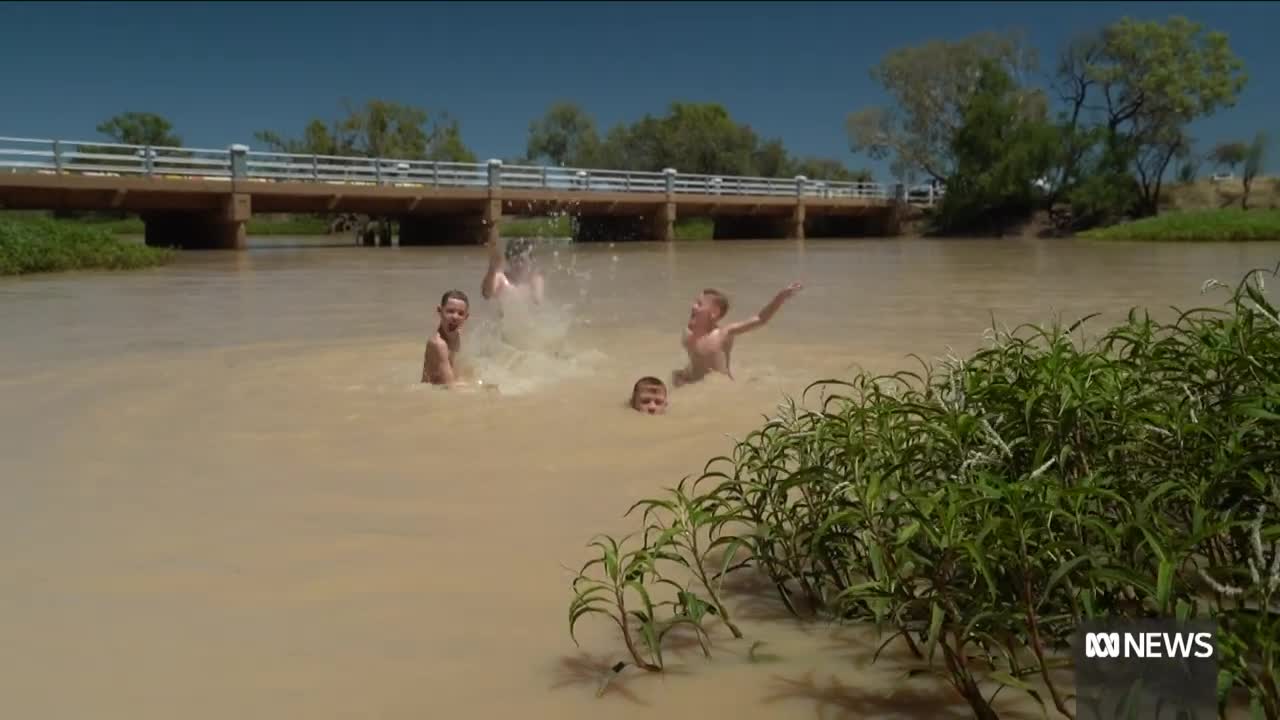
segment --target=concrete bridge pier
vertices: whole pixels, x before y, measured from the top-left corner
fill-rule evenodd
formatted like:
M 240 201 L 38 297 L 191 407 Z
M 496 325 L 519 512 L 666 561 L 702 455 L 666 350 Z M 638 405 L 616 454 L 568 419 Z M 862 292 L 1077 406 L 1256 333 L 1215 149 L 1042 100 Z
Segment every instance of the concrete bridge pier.
M 247 233 L 246 224 L 251 215 L 251 200 L 248 194 L 237 193 L 224 197 L 219 209 L 211 211 L 154 211 L 142 213 L 145 241 L 148 246 L 187 249 L 244 249 L 247 245 Z
M 805 240 L 806 236 L 806 206 L 802 203 L 798 203 L 793 207 L 787 230 L 787 239 Z
M 675 240 L 674 226 L 677 215 L 677 208 L 676 203 L 669 200 L 659 206 L 652 220 L 652 231 L 653 239 L 660 242 L 671 242 Z

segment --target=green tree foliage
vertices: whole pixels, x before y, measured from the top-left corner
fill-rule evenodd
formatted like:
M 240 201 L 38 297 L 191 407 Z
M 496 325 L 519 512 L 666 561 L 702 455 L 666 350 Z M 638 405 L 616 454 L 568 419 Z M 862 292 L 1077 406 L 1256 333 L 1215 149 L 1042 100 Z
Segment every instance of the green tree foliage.
M 1194 154 L 1188 154 L 1179 164 L 1177 171 L 1177 178 L 1179 183 L 1190 183 L 1194 182 L 1199 173 L 1201 161 L 1201 157 Z
M 1265 159 L 1266 148 L 1268 141 L 1267 135 L 1263 132 L 1259 132 L 1253 141 L 1248 147 L 1244 162 L 1243 181 L 1242 209 L 1248 209 L 1248 199 L 1254 181 L 1262 170 Z
M 1202 26 L 1179 16 L 1164 22 L 1123 19 L 1103 30 L 1097 56 L 1087 67 L 1099 105 L 1103 108 L 1106 151 L 1114 158 L 1126 158 L 1138 188 L 1137 212 L 1144 215 L 1156 213 L 1165 172 L 1174 159 L 1187 153 L 1190 143 L 1185 130 L 1192 121 L 1234 104 L 1246 81 L 1242 61 L 1231 51 L 1224 33 L 1205 32 Z
M 1249 153 L 1250 146 L 1243 142 L 1234 141 L 1220 143 L 1211 150 L 1209 157 L 1216 165 L 1232 170 L 1245 161 Z
M 567 102 L 558 102 L 551 107 L 544 116 L 530 124 L 526 150 L 526 156 L 532 160 L 560 166 L 588 166 L 598 154 L 600 142 L 594 120 L 578 105 Z
M 646 115 L 633 123 L 614 126 L 600 139 L 593 119 L 577 105 L 561 102 L 552 106 L 543 117 L 531 123 L 525 155 L 533 161 L 576 167 L 658 172 L 671 166 L 683 173 L 785 177 L 800 175 L 819 180 L 846 181 L 869 179 L 867 171 L 852 171 L 837 161 L 824 158 L 793 158 L 780 139 L 763 139 L 749 126 L 735 121 L 722 105 L 711 103 L 673 103 L 663 116 Z
M 1043 102 L 1031 102 L 1031 96 L 1018 86 L 1000 63 L 985 59 L 980 65 L 975 89 L 966 102 L 949 151 L 954 160 L 954 170 L 947 180 L 947 191 L 938 216 L 939 226 L 948 231 L 987 229 L 1005 220 L 1026 216 L 1037 206 L 1039 193 L 1036 182 L 1046 174 L 1053 160 L 1059 132 L 1046 120 Z
M 853 150 L 877 159 L 892 158 L 894 175 L 907 178 L 919 170 L 935 180 L 944 181 L 954 173 L 956 163 L 951 142 L 961 126 L 963 113 L 976 89 L 983 62 L 991 62 L 1002 66 L 1016 81 L 1037 65 L 1035 55 L 1017 35 L 984 33 L 955 42 L 933 41 L 920 46 L 903 48 L 890 53 L 870 72 L 894 100 L 891 107 L 871 107 L 851 114 L 846 123 Z
M 803 176 L 811 180 L 850 182 L 870 182 L 872 178 L 871 173 L 865 169 L 851 170 L 841 162 L 827 158 L 805 157 L 805 158 L 789 160 L 785 165 L 785 171 L 778 175 L 783 176 Z
M 360 106 L 344 103 L 345 117 L 330 124 L 318 119 L 309 122 L 301 140 L 285 138 L 273 131 L 259 131 L 254 137 L 278 152 L 328 155 L 378 157 L 411 160 L 432 160 L 462 162 L 475 162 L 475 155 L 463 144 L 459 123 L 442 112 L 433 119 L 424 109 L 394 102 L 373 99 Z
M 97 126 L 96 131 L 116 143 L 174 148 L 182 146 L 182 139 L 174 133 L 172 123 L 162 116 L 148 112 L 126 112 L 112 117 Z M 85 144 L 75 149 L 82 155 L 103 156 L 121 156 L 119 160 L 100 157 L 78 157 L 75 162 L 106 168 L 123 167 L 136 167 L 142 160 L 140 151 Z M 170 157 L 179 157 L 184 154 L 167 150 L 166 155 Z M 64 215 L 69 217 L 85 215 L 77 212 L 68 212 Z
M 793 172 L 793 162 L 783 142 L 779 139 L 772 139 L 759 144 L 754 152 L 753 164 L 754 174 L 765 177 L 784 177 L 790 174 L 799 174 Z
M 173 133 L 173 125 L 165 118 L 157 114 L 146 112 L 127 112 L 115 116 L 98 125 L 96 131 L 119 143 L 134 145 L 148 145 L 168 147 L 182 147 L 182 139 Z

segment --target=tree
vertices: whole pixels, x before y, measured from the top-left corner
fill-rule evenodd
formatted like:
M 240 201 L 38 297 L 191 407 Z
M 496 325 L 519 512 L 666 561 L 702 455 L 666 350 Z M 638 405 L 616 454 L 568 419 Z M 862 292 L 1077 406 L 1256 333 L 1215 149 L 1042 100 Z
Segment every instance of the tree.
M 800 175 L 812 180 L 816 180 L 840 182 L 871 182 L 871 173 L 864 169 L 852 171 L 839 161 L 825 158 L 807 157 L 790 162 L 787 176 L 795 176 Z
M 1030 97 L 998 62 L 987 58 L 980 64 L 975 88 L 962 109 L 961 122 L 953 135 L 950 152 L 955 161 L 955 170 L 947 179 L 947 191 L 939 211 L 939 225 L 950 232 L 984 228 L 1030 214 L 1038 202 L 1036 182 L 1045 175 L 1053 162 L 1059 132 L 1046 120 L 1044 103 L 1030 102 Z
M 1173 159 L 1187 152 L 1190 143 L 1184 129 L 1195 119 L 1233 105 L 1246 80 L 1241 60 L 1230 50 L 1225 34 L 1214 32 L 1205 33 L 1201 25 L 1176 16 L 1165 23 L 1124 19 L 1104 29 L 1101 48 L 1087 70 L 1101 96 L 1108 155 L 1114 158 L 1127 157 L 1138 181 L 1140 214 L 1156 214 L 1165 171 Z
M 1250 146 L 1243 142 L 1234 141 L 1220 143 L 1211 150 L 1209 157 L 1215 164 L 1233 171 L 1237 165 L 1245 162 L 1250 150 Z
M 592 162 L 599 149 L 599 141 L 594 120 L 581 108 L 574 103 L 560 102 L 553 105 L 541 119 L 531 122 L 525 153 L 530 159 L 547 161 L 552 165 L 584 166 Z
M 434 161 L 445 162 L 476 163 L 479 158 L 466 146 L 461 137 L 460 124 L 458 120 L 443 116 L 433 127 L 429 135 L 427 159 Z
M 783 142 L 779 139 L 771 139 L 758 147 L 754 153 L 754 173 L 764 177 L 787 177 L 802 173 L 794 167 Z
M 619 125 L 611 129 L 586 167 L 657 172 L 669 167 L 675 167 L 682 173 L 696 174 L 745 175 L 757 174 L 757 157 L 760 153 L 759 139 L 751 128 L 734 121 L 723 106 L 712 103 L 676 103 L 671 104 L 666 115 L 658 117 L 647 114 L 631 125 Z
M 1023 74 L 1036 66 L 1036 57 L 1018 35 L 983 33 L 957 42 L 933 41 L 921 46 L 900 49 L 890 53 L 872 72 L 872 76 L 887 90 L 893 99 L 892 108 L 871 107 L 848 116 L 847 127 L 853 152 L 864 152 L 874 159 L 893 157 L 893 172 L 904 177 L 918 170 L 941 182 L 954 173 L 955 160 L 952 153 L 952 141 L 962 122 L 961 116 L 978 83 L 982 62 L 987 61 L 1002 65 L 1018 86 Z
M 96 131 L 111 138 L 117 143 L 133 145 L 148 145 L 166 147 L 181 147 L 182 139 L 174 134 L 172 124 L 165 118 L 157 114 L 146 112 L 125 112 L 107 120 L 97 126 Z
M 1051 86 L 1065 109 L 1059 117 L 1061 143 L 1056 164 L 1056 177 L 1051 182 L 1046 204 L 1052 207 L 1060 195 L 1078 182 L 1081 166 L 1090 150 L 1096 143 L 1096 134 L 1085 127 L 1087 103 L 1097 82 L 1090 70 L 1101 54 L 1103 45 L 1101 33 L 1093 32 L 1075 37 L 1065 46 L 1059 57 Z
M 1199 172 L 1200 164 L 1200 158 L 1195 155 L 1188 155 L 1179 165 L 1177 172 L 1177 177 L 1179 182 L 1186 184 L 1194 182 Z
M 276 151 L 289 153 L 340 156 L 353 154 L 351 147 L 341 147 L 338 140 L 330 131 L 328 126 L 322 120 L 313 120 L 305 127 L 303 140 L 292 140 L 286 139 L 271 131 L 258 131 L 254 137 Z
M 256 138 L 278 152 L 344 156 L 379 157 L 400 160 L 432 160 L 462 162 L 475 162 L 475 156 L 462 141 L 459 123 L 442 112 L 434 119 L 423 109 L 394 102 L 374 99 L 359 107 L 344 101 L 345 118 L 330 124 L 318 119 L 313 120 L 306 126 L 302 140 L 287 139 L 272 131 L 255 132 Z
M 1268 139 L 1264 132 L 1259 132 L 1247 150 L 1242 178 L 1243 182 L 1242 209 L 1248 210 L 1248 200 L 1252 185 L 1254 180 L 1262 170 L 1265 159 L 1265 153 Z

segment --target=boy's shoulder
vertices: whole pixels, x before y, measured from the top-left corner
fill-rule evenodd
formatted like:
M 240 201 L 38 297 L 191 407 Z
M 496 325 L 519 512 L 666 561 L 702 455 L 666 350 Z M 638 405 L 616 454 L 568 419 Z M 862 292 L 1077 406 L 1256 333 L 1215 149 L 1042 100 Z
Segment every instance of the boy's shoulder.
M 448 342 L 441 336 L 439 332 L 435 332 L 428 340 L 427 345 L 428 350 L 433 350 L 439 353 L 448 354 Z

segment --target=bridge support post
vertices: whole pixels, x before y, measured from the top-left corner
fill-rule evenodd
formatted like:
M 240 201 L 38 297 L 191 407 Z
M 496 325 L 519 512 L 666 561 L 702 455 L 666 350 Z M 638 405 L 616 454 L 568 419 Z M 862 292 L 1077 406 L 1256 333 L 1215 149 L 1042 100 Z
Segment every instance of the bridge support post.
M 661 242 L 674 242 L 674 225 L 677 215 L 677 207 L 676 203 L 669 201 L 659 206 L 653 219 L 653 235 L 655 240 Z
M 799 200 L 793 208 L 788 224 L 788 230 L 787 235 L 788 239 L 804 240 L 806 236 L 805 230 L 806 222 L 806 207 L 803 200 Z
M 174 211 L 147 213 L 143 215 L 145 243 L 150 246 L 189 249 L 244 249 L 247 245 L 247 233 L 246 224 L 251 214 L 251 200 L 248 194 L 234 193 L 225 197 L 220 208 L 216 211 L 190 212 Z

